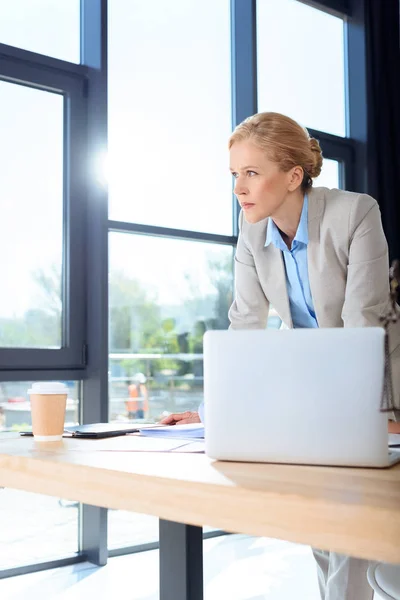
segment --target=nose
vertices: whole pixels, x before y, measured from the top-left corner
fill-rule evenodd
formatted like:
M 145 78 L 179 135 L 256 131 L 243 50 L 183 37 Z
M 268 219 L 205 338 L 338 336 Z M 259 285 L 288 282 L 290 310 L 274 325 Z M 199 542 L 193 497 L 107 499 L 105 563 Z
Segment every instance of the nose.
M 247 193 L 247 189 L 242 178 L 240 176 L 235 179 L 234 192 L 235 196 L 239 196 Z

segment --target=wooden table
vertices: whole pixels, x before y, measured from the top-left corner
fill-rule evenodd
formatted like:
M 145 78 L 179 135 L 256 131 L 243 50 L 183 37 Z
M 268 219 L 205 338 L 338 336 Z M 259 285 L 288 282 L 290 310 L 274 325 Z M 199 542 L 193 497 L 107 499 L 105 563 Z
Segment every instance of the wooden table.
M 128 510 L 157 516 L 161 519 L 160 538 L 161 598 L 165 600 L 196 600 L 202 598 L 202 569 L 198 562 L 201 557 L 201 526 L 205 524 L 229 531 L 277 538 L 369 559 L 400 563 L 400 465 L 389 469 L 364 469 L 216 462 L 200 454 L 145 452 L 118 452 L 111 449 L 121 445 L 121 438 L 97 441 L 66 439 L 59 443 L 38 444 L 31 438 L 22 438 L 13 434 L 2 434 L 0 438 L 0 486 L 56 496 L 108 508 Z M 172 587 L 179 576 L 183 582 L 180 590 Z

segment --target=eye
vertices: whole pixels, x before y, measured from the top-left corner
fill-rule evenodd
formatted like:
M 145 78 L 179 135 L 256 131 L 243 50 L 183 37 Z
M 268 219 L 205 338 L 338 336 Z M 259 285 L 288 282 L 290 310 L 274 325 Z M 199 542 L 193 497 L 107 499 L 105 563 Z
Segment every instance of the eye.
M 236 172 L 231 172 L 232 176 L 236 179 L 238 177 L 238 173 Z
M 252 176 L 257 175 L 257 173 L 255 171 L 249 170 L 248 169 L 247 174 L 250 177 L 254 177 Z

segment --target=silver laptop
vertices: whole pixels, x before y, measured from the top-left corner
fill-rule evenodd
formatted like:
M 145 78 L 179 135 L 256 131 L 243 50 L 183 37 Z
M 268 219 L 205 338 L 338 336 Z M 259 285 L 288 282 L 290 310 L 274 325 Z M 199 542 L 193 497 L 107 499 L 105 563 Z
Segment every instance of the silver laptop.
M 204 337 L 204 382 L 206 455 L 220 460 L 369 467 L 386 467 L 400 460 L 400 451 L 389 451 L 388 444 L 387 415 L 379 411 L 383 385 L 384 363 L 384 332 L 382 328 L 207 331 Z

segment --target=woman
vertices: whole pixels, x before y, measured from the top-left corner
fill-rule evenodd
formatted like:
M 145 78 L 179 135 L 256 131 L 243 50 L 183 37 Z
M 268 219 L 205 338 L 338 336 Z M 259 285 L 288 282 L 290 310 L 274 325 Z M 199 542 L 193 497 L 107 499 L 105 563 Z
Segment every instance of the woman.
M 367 195 L 326 188 L 313 188 L 313 180 L 321 173 L 322 155 L 318 142 L 308 132 L 292 119 L 278 113 L 261 113 L 248 118 L 235 129 L 229 141 L 231 171 L 235 181 L 234 192 L 242 209 L 239 218 L 240 231 L 235 260 L 235 299 L 228 313 L 232 329 L 261 329 L 266 327 L 270 303 L 274 306 L 287 328 L 380 326 L 380 315 L 387 311 L 389 295 L 387 243 L 383 232 L 379 208 L 375 200 Z M 314 550 L 318 565 L 321 596 L 330 600 L 370 600 L 372 595 L 366 579 L 367 562 L 335 554 Z M 397 324 L 390 335 L 393 378 L 397 392 L 400 367 L 400 328 Z M 201 417 L 195 412 L 169 415 L 163 422 L 168 424 L 199 422 Z

